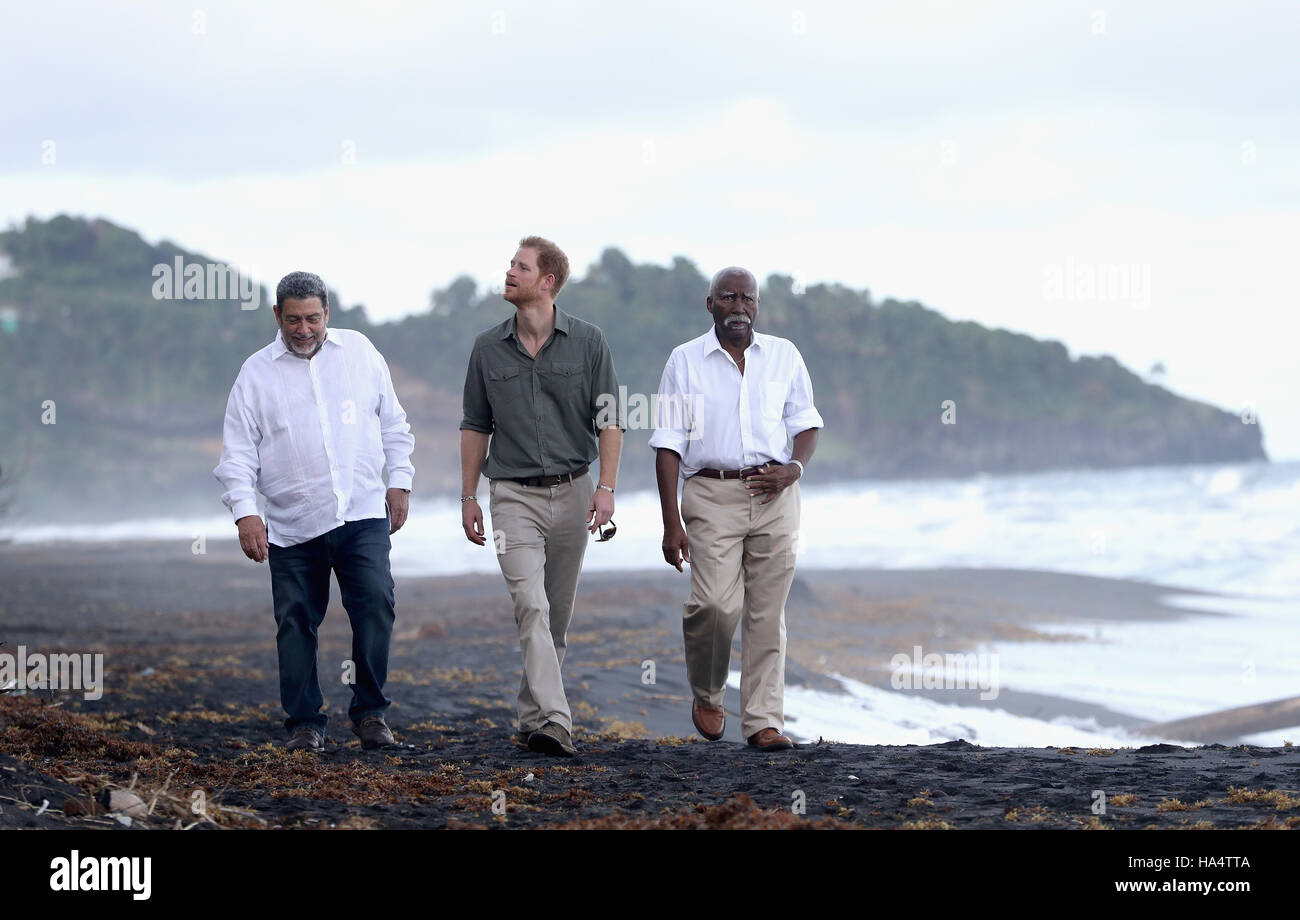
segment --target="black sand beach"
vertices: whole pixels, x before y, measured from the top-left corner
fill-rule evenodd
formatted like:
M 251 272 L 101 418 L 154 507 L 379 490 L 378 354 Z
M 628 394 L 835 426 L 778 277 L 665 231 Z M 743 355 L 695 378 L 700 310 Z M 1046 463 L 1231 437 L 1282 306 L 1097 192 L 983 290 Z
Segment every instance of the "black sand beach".
M 693 738 L 678 626 L 685 582 L 676 572 L 584 575 L 565 668 L 581 757 L 562 761 L 531 753 L 514 739 L 513 702 L 520 665 L 509 600 L 497 577 L 399 579 L 397 624 L 388 687 L 396 748 L 363 752 L 344 723 L 349 691 L 337 675 L 351 643 L 346 616 L 335 600 L 321 630 L 321 668 L 331 719 L 327 748 L 321 756 L 283 751 L 268 569 L 248 563 L 229 540 L 196 557 L 187 542 L 0 546 L 0 650 L 104 652 L 106 692 L 95 702 L 72 692 L 0 694 L 0 827 L 123 827 L 97 801 L 106 791 L 130 787 L 153 809 L 131 827 L 471 827 L 1216 828 L 1300 827 L 1300 757 L 1295 748 L 1154 745 L 1120 750 L 985 748 L 958 741 L 924 747 L 839 744 L 810 725 L 789 725 L 803 744 L 793 753 L 760 755 L 741 741 L 731 692 L 726 740 L 712 745 Z M 883 661 L 916 643 L 938 652 L 970 650 L 980 639 L 1041 639 L 1029 624 L 1178 616 L 1159 602 L 1160 586 L 1032 571 L 802 572 L 789 606 L 789 683 L 834 689 L 828 671 L 887 686 Z M 1136 719 L 1054 697 L 1004 691 L 995 705 L 1028 715 L 1096 715 L 1101 723 L 1124 727 Z M 1105 794 L 1106 813 L 1094 814 L 1097 789 Z M 655 682 L 642 681 L 652 661 Z

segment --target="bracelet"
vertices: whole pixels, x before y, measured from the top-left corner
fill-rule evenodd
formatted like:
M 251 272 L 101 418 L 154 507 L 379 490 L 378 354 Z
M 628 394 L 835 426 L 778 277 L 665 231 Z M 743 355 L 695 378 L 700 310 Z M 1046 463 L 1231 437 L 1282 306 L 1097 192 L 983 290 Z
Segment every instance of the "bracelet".
M 804 464 L 800 461 L 793 458 L 789 461 L 799 466 L 800 472 L 800 477 L 801 479 L 805 471 Z
M 603 489 L 608 491 L 612 494 L 616 490 L 612 487 L 602 484 L 598 484 L 597 487 L 599 489 Z
M 462 496 L 460 500 L 462 504 L 471 501 L 477 501 L 477 495 L 471 495 L 469 496 Z

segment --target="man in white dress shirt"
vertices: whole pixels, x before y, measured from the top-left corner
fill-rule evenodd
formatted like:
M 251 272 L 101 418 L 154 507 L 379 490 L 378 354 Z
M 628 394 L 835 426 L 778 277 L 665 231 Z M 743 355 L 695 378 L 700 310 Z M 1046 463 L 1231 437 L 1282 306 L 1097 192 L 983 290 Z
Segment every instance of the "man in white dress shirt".
M 363 333 L 327 327 L 329 307 L 326 286 L 316 274 L 295 271 L 279 281 L 274 312 L 280 331 L 272 342 L 245 360 L 230 394 L 225 418 L 222 457 L 213 473 L 225 489 L 222 499 L 236 520 L 242 552 L 256 562 L 270 561 L 282 699 L 291 749 L 322 750 L 326 720 L 317 669 L 317 631 L 329 603 L 331 570 L 336 575 L 353 633 L 351 669 L 353 696 L 348 715 L 365 749 L 394 743 L 384 715 L 391 702 L 383 693 L 395 612 L 394 587 L 389 565 L 390 536 L 406 522 L 413 471 L 409 458 L 415 443 L 383 358 Z M 258 514 L 256 491 L 266 497 L 266 524 Z M 387 467 L 387 490 L 381 477 Z
M 706 334 L 676 347 L 668 359 L 656 400 L 656 431 L 652 439 L 664 526 L 663 551 L 666 562 L 681 571 L 683 560 L 691 565 L 691 595 L 684 607 L 685 660 L 693 695 L 692 722 L 704 738 L 718 741 L 725 732 L 724 692 L 730 668 L 731 646 L 737 625 L 743 626 L 740 693 L 741 731 L 750 746 L 767 751 L 793 748 L 784 728 L 785 605 L 793 579 L 800 506 L 798 481 L 814 452 L 822 419 L 814 406 L 811 380 L 798 349 L 788 340 L 754 331 L 759 305 L 758 283 L 750 271 L 732 266 L 715 274 L 705 303 L 714 325 Z M 682 480 L 680 515 L 678 505 L 678 477 Z

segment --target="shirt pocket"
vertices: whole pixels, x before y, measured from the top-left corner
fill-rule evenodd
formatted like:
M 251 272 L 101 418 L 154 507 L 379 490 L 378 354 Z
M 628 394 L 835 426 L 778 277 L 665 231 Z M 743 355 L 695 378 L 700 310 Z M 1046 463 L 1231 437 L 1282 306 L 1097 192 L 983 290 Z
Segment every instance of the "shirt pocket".
M 764 386 L 764 395 L 763 417 L 770 422 L 778 422 L 784 418 L 784 408 L 790 387 L 788 382 L 766 382 Z
M 489 401 L 495 407 L 501 406 L 504 401 L 518 398 L 522 391 L 522 369 L 518 364 L 487 369 L 486 387 Z
M 560 402 L 568 402 L 576 397 L 585 398 L 588 391 L 588 377 L 585 366 L 578 362 L 555 362 L 546 374 L 544 382 L 547 393 Z

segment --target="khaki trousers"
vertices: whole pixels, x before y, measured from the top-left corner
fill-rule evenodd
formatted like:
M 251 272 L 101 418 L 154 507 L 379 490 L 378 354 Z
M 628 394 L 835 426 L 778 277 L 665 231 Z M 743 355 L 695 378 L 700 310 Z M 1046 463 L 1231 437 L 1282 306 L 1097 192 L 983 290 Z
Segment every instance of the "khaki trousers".
M 784 675 L 786 640 L 784 608 L 794 576 L 796 534 L 799 528 L 800 496 L 797 482 L 766 504 L 750 496 L 740 480 L 717 480 L 695 475 L 683 484 L 681 507 L 691 558 L 691 595 L 684 607 L 685 656 L 689 681 L 696 699 L 710 706 L 721 706 L 730 666 L 732 640 L 738 623 L 742 625 L 741 703 L 742 735 L 747 739 L 767 726 L 783 731 Z
M 518 695 L 519 730 L 530 733 L 552 720 L 572 733 L 572 716 L 562 684 L 561 670 L 581 566 L 589 538 L 586 517 L 595 485 L 589 474 L 554 487 L 530 487 L 506 479 L 490 480 L 490 508 L 493 543 L 513 604 L 524 665 Z

